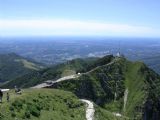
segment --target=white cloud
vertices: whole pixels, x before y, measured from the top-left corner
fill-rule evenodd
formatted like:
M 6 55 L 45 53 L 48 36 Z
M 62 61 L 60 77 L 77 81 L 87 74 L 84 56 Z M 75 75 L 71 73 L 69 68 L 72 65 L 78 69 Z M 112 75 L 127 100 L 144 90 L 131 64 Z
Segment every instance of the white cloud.
M 147 27 L 140 26 L 136 26 L 124 24 L 116 24 L 104 23 L 96 22 L 84 21 L 64 20 L 0 20 L 0 36 L 14 36 L 33 35 L 93 35 L 112 36 L 147 36 L 151 35 L 151 36 L 155 35 L 159 35 L 159 30 L 157 30 Z

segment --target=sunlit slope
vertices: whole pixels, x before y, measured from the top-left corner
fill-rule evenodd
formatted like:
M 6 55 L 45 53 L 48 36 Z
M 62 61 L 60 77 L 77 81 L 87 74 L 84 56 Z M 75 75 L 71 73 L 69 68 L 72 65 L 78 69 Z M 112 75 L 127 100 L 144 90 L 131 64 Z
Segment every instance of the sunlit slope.
M 0 57 L 0 82 L 6 82 L 4 81 L 12 80 L 26 74 L 31 72 L 33 71 L 37 71 L 43 68 L 44 67 L 40 64 L 30 60 L 27 60 L 27 59 L 13 53 L 9 53 L 11 54 L 1 54 Z
M 80 59 L 73 60 L 66 63 L 55 66 L 38 72 L 34 73 L 36 75 L 29 74 L 25 76 L 19 78 L 12 81 L 7 84 L 3 85 L 3 87 L 14 87 L 15 84 L 21 87 L 31 87 L 39 83 L 41 83 L 49 79 L 56 80 L 59 78 L 63 77 L 64 73 L 69 74 L 69 73 L 74 74 L 80 72 L 81 74 L 79 77 L 72 79 L 53 84 L 51 87 L 73 92 L 80 98 L 85 98 L 93 101 L 98 105 L 102 107 L 100 114 L 108 112 L 112 114 L 112 113 L 119 114 L 125 118 L 136 119 L 141 119 L 144 117 L 151 119 L 155 118 L 159 119 L 160 113 L 159 107 L 160 101 L 159 103 L 160 95 L 160 76 L 141 62 L 133 62 L 129 61 L 123 57 L 115 57 L 111 55 L 105 57 L 94 60 L 90 60 L 88 61 Z
M 131 62 L 127 60 L 124 58 L 115 58 L 111 64 L 107 64 L 100 67 L 98 67 L 93 70 L 89 72 L 88 72 L 80 77 L 73 80 L 68 81 L 64 81 L 60 83 L 55 84 L 51 87 L 55 88 L 71 91 L 81 98 L 85 98 L 93 100 L 95 103 L 101 106 L 108 111 L 113 112 L 119 113 L 124 116 L 133 119 L 142 119 L 146 114 L 148 118 L 152 118 L 154 116 L 153 113 L 159 114 L 158 104 L 160 103 L 158 101 L 160 97 L 160 76 L 150 69 L 144 64 L 140 62 Z M 153 106 L 150 109 L 149 105 Z
M 102 65 L 106 63 L 111 61 L 114 57 L 111 55 L 106 57 L 105 57 L 102 59 L 95 58 L 77 59 L 72 60 L 65 63 L 61 64 L 45 69 L 44 69 L 40 71 L 31 73 L 32 74 L 27 74 L 23 76 L 13 80 L 3 85 L 2 86 L 2 87 L 13 88 L 15 85 L 19 87 L 31 87 L 43 82 L 47 80 L 57 80 L 59 78 L 70 75 L 79 73 L 84 73 L 96 67 L 97 66 Z M 101 62 L 104 58 L 105 61 Z
M 37 90 L 33 89 L 25 89 L 24 91 L 23 89 L 22 95 L 17 95 L 13 92 L 14 91 L 10 92 L 10 102 L 6 102 L 5 97 L 4 95 L 3 103 L 1 104 L 0 111 L 0 119 L 3 120 L 11 120 L 16 119 L 20 120 L 24 119 L 29 120 L 29 119 L 36 120 L 85 120 L 85 104 L 81 102 L 80 101 L 75 95 L 69 92 L 61 91 L 62 90 L 46 89 L 41 89 Z

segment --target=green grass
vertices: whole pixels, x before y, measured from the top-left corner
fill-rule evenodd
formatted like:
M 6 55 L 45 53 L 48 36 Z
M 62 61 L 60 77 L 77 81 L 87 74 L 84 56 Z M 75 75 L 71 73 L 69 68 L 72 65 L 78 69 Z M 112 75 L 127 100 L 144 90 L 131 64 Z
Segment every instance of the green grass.
M 136 115 L 140 117 L 142 117 L 141 114 L 141 112 L 139 111 L 136 112 L 136 107 L 140 107 L 143 106 L 143 101 L 144 103 L 146 99 L 145 97 L 145 93 L 144 89 L 146 86 L 144 77 L 140 72 L 140 70 L 143 65 L 143 63 L 137 62 L 133 63 L 129 62 L 127 64 L 127 70 L 125 74 L 125 79 L 126 77 L 125 84 L 127 90 L 127 87 L 129 92 L 128 95 L 128 101 L 127 99 L 126 109 L 124 114 L 126 114 L 132 117 L 134 117 Z
M 123 58 L 114 58 L 115 62 L 112 62 L 112 64 L 108 64 L 113 60 L 113 58 L 104 57 L 104 58 L 98 60 L 90 63 L 90 64 L 80 60 L 81 59 L 69 61 L 68 63 L 61 64 L 53 68 L 43 70 L 32 75 L 27 75 L 17 80 L 10 82 L 10 87 L 15 85 L 23 87 L 29 87 L 35 85 L 36 83 L 40 83 L 48 79 L 55 79 L 61 77 L 61 75 L 71 74 L 84 71 L 91 71 L 83 74 L 78 78 L 54 84 L 52 87 L 72 92 L 76 94 L 80 98 L 84 98 L 89 99 L 93 101 L 98 105 L 102 107 L 97 109 L 96 118 L 101 120 L 106 119 L 118 119 L 113 116 L 112 112 L 121 113 L 127 119 L 142 119 L 142 114 L 144 111 L 146 100 L 151 101 L 152 109 L 153 113 L 158 113 L 159 109 L 160 87 L 160 76 L 150 69 L 144 64 L 140 62 L 131 62 Z M 123 108 L 124 104 L 124 93 L 127 88 L 128 92 L 129 90 L 127 100 L 126 107 L 125 111 Z M 41 112 L 44 113 L 44 117 L 47 113 L 49 114 L 54 112 L 48 112 L 42 109 Z M 116 101 L 114 95 L 115 91 L 117 94 Z M 59 95 L 61 96 L 65 97 L 65 94 L 61 93 Z M 69 120 L 72 120 L 73 115 Z M 150 117 L 153 117 L 151 113 Z M 44 118 L 39 117 L 43 120 Z M 68 114 L 70 115 L 70 111 Z M 64 113 L 66 112 L 61 112 Z
M 31 73 L 27 74 L 26 74 L 15 79 L 14 77 L 11 81 L 9 81 L 1 85 L 0 87 L 6 88 L 14 88 L 15 84 L 17 87 L 26 88 L 31 87 L 43 82 L 43 81 L 50 80 L 55 80 L 64 76 L 73 74 L 78 73 L 84 73 L 98 66 L 106 64 L 110 62 L 114 57 L 111 55 L 107 56 L 106 55 L 103 59 L 93 58 L 80 59 L 76 59 L 60 64 L 53 66 L 49 68 L 43 69 L 39 71 L 35 71 Z M 33 68 L 34 65 L 33 64 L 29 64 L 25 62 L 25 67 L 26 66 L 32 68 Z M 16 64 L 18 63 L 22 65 L 20 66 L 24 66 L 24 64 L 21 62 L 16 62 Z M 20 68 L 19 66 L 15 71 Z M 15 68 L 14 66 L 11 68 Z M 9 75 L 10 73 L 6 74 Z M 18 59 L 17 57 L 16 59 Z M 20 57 L 19 59 L 21 59 Z M 20 72 L 22 72 L 21 70 Z M 27 73 L 26 71 L 25 73 Z
M 131 62 L 127 60 L 122 58 L 123 59 L 117 59 L 116 62 L 111 65 L 104 65 L 74 80 L 68 81 L 64 81 L 60 83 L 57 83 L 54 87 L 65 90 L 74 92 L 75 94 L 81 98 L 85 98 L 90 99 L 108 111 L 113 112 L 117 112 L 131 119 L 141 119 L 142 117 L 143 112 L 145 105 L 144 107 L 146 100 L 151 98 L 155 101 L 156 101 L 158 97 L 154 97 L 160 93 L 158 89 L 160 88 L 159 86 L 158 88 L 160 81 L 159 76 L 142 63 L 140 62 Z M 126 105 L 126 109 L 124 111 L 123 105 L 124 107 L 124 93 L 126 89 L 128 89 L 128 93 Z M 116 92 L 118 97 L 114 100 L 115 84 L 117 80 L 117 88 Z M 156 107 L 155 107 L 157 112 L 158 111 Z M 157 106 L 157 103 L 154 105 Z M 152 95 L 151 97 L 148 95 Z
M 15 62 L 19 62 L 23 63 L 23 65 L 24 67 L 29 69 L 38 71 L 39 70 L 43 68 L 42 66 L 38 65 L 36 65 L 36 64 L 24 59 L 15 59 Z
M 76 74 L 76 71 L 74 70 L 68 69 L 66 69 L 62 72 L 61 77 L 63 77 Z
M 9 53 L 11 54 L 0 54 L 0 82 L 4 82 L 12 80 L 20 77 L 26 74 L 30 73 L 34 71 L 40 70 L 42 68 L 42 64 L 40 64 L 36 62 L 22 57 L 13 53 Z
M 119 99 L 121 100 L 115 101 L 114 100 L 104 105 L 104 107 L 106 110 L 110 110 L 112 112 L 122 113 L 123 115 L 122 111 L 123 99 Z
M 95 111 L 95 120 L 130 120 L 128 118 L 123 116 L 119 117 L 120 116 L 115 116 L 112 112 L 102 108 L 98 106 L 95 106 L 96 110 Z
M 0 106 L 0 119 L 3 120 L 12 120 L 17 118 L 19 120 L 23 119 L 30 120 L 28 119 L 37 120 L 85 120 L 85 107 L 84 103 L 80 102 L 78 98 L 73 94 L 69 92 L 61 91 L 63 90 L 45 89 L 24 89 L 22 95 L 17 95 L 12 91 L 10 91 L 11 101 L 9 102 L 6 101 L 4 96 L 3 102 Z

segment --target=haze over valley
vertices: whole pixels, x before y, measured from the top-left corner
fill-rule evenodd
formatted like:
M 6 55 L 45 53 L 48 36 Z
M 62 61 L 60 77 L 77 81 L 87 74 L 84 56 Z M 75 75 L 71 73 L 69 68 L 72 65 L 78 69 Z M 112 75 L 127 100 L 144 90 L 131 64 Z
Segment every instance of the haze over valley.
M 36 37 L 30 38 L 25 38 L 21 37 L 23 38 L 1 38 L 0 43 L 0 52 L 1 54 L 6 53 L 15 53 L 27 58 L 32 59 L 38 62 L 48 65 L 53 65 L 65 62 L 68 60 L 71 60 L 76 58 L 97 57 L 102 57 L 106 55 L 112 54 L 116 55 L 119 52 L 125 55 L 128 59 L 133 60 L 138 60 L 143 61 L 153 69 L 157 72 L 160 73 L 160 61 L 159 63 L 160 57 L 160 42 L 158 38 L 110 38 L 102 37 L 98 38 L 94 37 L 53 37 L 40 38 Z

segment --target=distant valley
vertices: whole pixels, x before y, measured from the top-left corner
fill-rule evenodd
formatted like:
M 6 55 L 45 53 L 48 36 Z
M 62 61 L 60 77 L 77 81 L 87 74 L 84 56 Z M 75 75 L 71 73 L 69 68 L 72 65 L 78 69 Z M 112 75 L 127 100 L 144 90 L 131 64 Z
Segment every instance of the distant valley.
M 5 120 L 20 119 L 27 119 L 44 120 L 47 118 L 59 120 L 84 120 L 88 118 L 87 116 L 91 116 L 91 120 L 118 120 L 116 119 L 122 120 L 127 119 L 131 120 L 135 119 L 139 120 L 143 119 L 150 120 L 159 120 L 160 118 L 159 102 L 160 96 L 160 74 L 159 64 L 160 66 L 159 58 L 159 47 L 154 45 L 160 43 L 157 41 L 148 41 L 143 44 L 142 40 L 139 44 L 133 43 L 131 47 L 129 41 L 123 41 L 115 40 L 112 42 L 106 41 L 96 42 L 98 41 L 93 42 L 89 41 L 83 43 L 78 41 L 74 42 L 50 41 L 45 42 L 45 41 L 39 43 L 35 41 L 34 42 L 26 41 L 21 42 L 13 41 L 8 42 L 3 40 L 3 46 L 0 45 L 0 88 L 3 90 L 10 89 L 11 98 L 11 102 L 3 102 L 0 111 L 0 117 Z M 22 89 L 22 95 L 16 95 L 13 89 L 15 87 Z M 6 45 L 7 49 L 2 48 Z M 6 97 L 5 92 L 4 95 Z
M 120 52 L 125 55 L 128 59 L 133 60 L 137 60 L 145 62 L 149 67 L 153 68 L 156 72 L 160 73 L 159 65 L 160 63 L 160 57 L 158 57 L 160 54 L 160 42 L 158 39 L 148 38 L 96 38 L 70 37 L 64 37 L 66 38 L 61 37 L 35 38 L 23 38 L 19 37 L 21 38 L 0 38 L 0 53 L 9 53 L 13 52 L 26 58 L 29 58 L 41 63 L 47 64 L 48 66 L 57 64 L 61 63 L 77 58 L 98 57 L 102 57 L 109 54 L 114 54 L 115 56 L 117 52 Z

